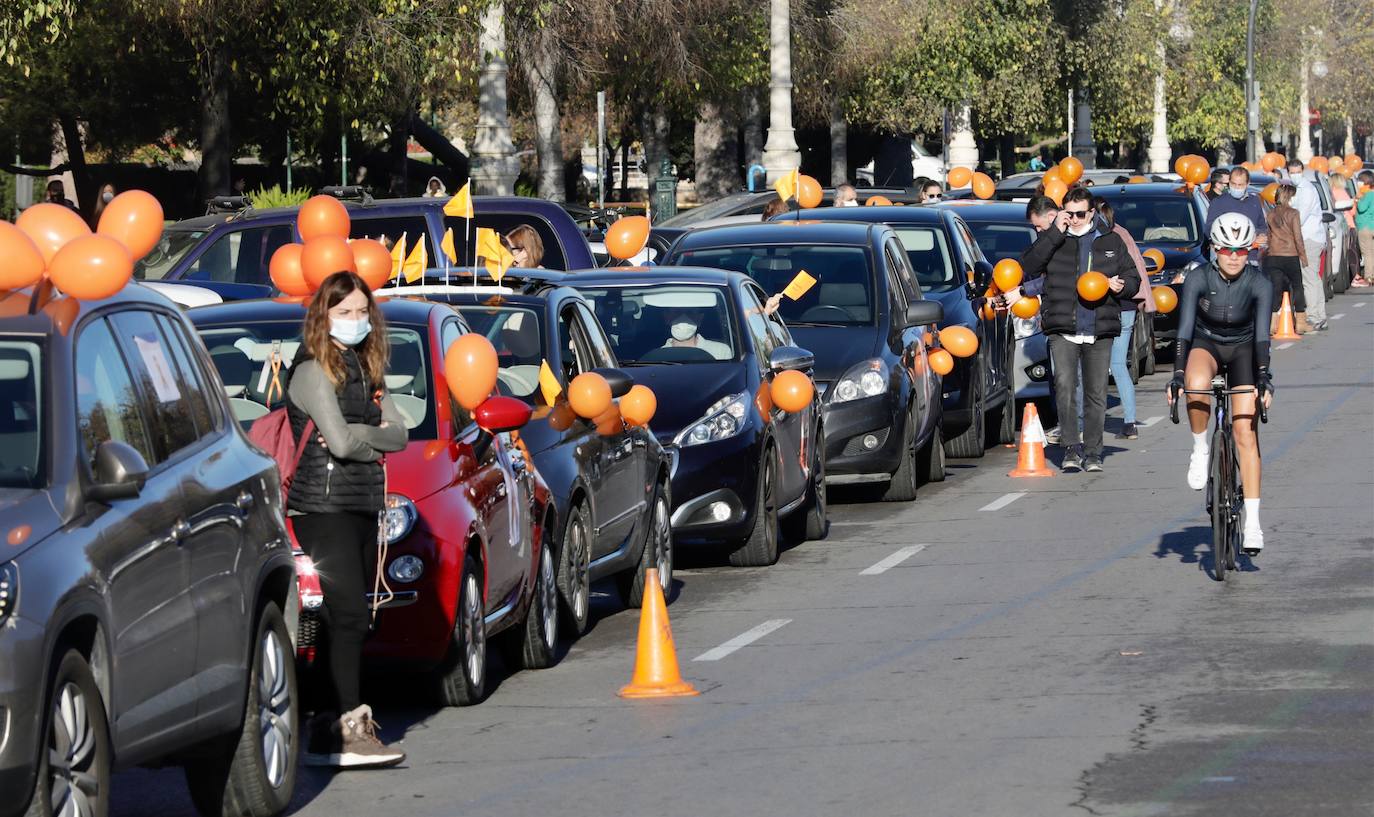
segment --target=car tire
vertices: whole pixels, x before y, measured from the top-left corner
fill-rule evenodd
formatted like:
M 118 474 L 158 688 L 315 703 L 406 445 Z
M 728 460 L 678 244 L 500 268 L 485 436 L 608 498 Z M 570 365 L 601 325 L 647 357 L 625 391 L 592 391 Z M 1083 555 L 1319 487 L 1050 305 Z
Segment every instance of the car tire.
M 236 740 L 219 757 L 192 761 L 184 769 L 193 804 L 203 817 L 269 817 L 282 813 L 289 806 L 294 790 L 299 751 L 298 704 L 294 650 L 283 618 L 275 603 L 268 603 L 261 612 L 252 647 L 250 673 L 242 726 Z
M 778 523 L 776 493 L 776 457 L 772 449 L 767 448 L 760 469 L 760 478 L 756 493 L 753 528 L 748 536 L 729 555 L 729 564 L 739 567 L 756 567 L 773 565 L 778 559 Z
M 576 639 L 587 630 L 590 617 L 590 563 L 592 544 L 592 534 L 585 502 L 578 502 L 571 510 L 564 532 L 564 540 L 559 552 L 558 589 L 564 608 L 560 617 L 565 634 Z
M 538 570 L 535 579 L 532 598 L 523 625 L 519 628 L 520 636 L 519 664 L 526 669 L 546 669 L 557 663 L 557 650 L 559 634 L 559 607 L 555 563 L 551 546 L 546 542 L 541 548 Z
M 1145 345 L 1145 353 L 1140 367 L 1141 374 L 1147 376 L 1152 375 L 1156 372 L 1155 339 L 1152 323 L 1145 322 L 1152 322 L 1153 313 L 1142 313 L 1137 314 L 1136 326 L 1140 326 L 1145 323 L 1146 340 Z
M 48 690 L 37 776 L 26 817 L 46 817 L 62 813 L 64 806 L 77 805 L 83 807 L 74 813 L 102 816 L 108 813 L 112 751 L 104 704 L 88 662 L 77 650 L 68 650 L 59 661 Z M 80 779 L 88 782 L 86 786 L 74 785 L 70 770 L 81 771 Z M 55 757 L 61 757 L 65 769 L 55 771 L 51 765 Z M 54 789 L 57 789 L 58 807 L 54 809 Z
M 823 428 L 818 425 L 812 450 L 811 476 L 803 504 L 783 521 L 784 532 L 793 542 L 816 541 L 825 539 L 829 534 L 828 501 L 825 472 L 825 440 Z
M 1016 428 L 1017 411 L 1014 394 L 1009 393 L 999 412 L 999 420 L 994 444 L 1008 445 L 1017 443 Z
M 930 439 L 922 450 L 919 456 L 918 470 L 927 484 L 943 482 L 945 478 L 945 456 L 944 447 L 941 441 L 942 424 L 937 423 Z M 1014 406 L 1014 401 L 1009 401 L 1009 406 Z
M 969 427 L 956 437 L 945 441 L 944 445 L 946 456 L 958 458 L 982 458 L 985 453 L 986 431 L 986 412 L 985 408 L 986 390 L 986 373 L 981 356 L 972 360 L 975 370 L 973 381 L 973 394 L 969 404 L 970 408 L 971 420 Z
M 621 573 L 617 578 L 619 592 L 627 607 L 638 608 L 642 606 L 646 588 L 647 570 L 655 567 L 658 571 L 660 587 L 666 598 L 672 585 L 673 559 L 673 538 L 671 526 L 671 504 L 668 485 L 661 482 L 656 489 L 650 507 L 650 513 L 646 523 L 646 535 L 638 564 L 632 570 Z
M 914 500 L 917 494 L 919 469 L 915 447 L 918 416 L 914 406 L 907 415 L 904 431 L 902 456 L 897 469 L 892 475 L 880 498 L 885 502 L 902 502 Z M 932 436 L 935 445 L 944 445 L 939 436 Z
M 441 704 L 447 706 L 469 706 L 479 703 L 484 697 L 488 663 L 484 605 L 480 575 L 475 558 L 470 554 L 465 557 L 459 584 L 455 620 L 447 655 L 436 671 L 438 697 Z

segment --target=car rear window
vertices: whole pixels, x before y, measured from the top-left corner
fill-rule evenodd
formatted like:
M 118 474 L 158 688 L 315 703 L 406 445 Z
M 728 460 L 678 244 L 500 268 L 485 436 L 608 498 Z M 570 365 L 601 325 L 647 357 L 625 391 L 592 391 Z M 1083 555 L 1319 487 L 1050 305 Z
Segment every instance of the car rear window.
M 1190 200 L 1186 196 L 1166 197 L 1132 198 L 1125 195 L 1103 194 L 1112 205 L 1116 224 L 1125 228 L 1137 242 L 1185 244 L 1197 243 L 1199 232 L 1196 216 Z
M 818 281 L 799 300 L 783 299 L 778 312 L 789 325 L 873 325 L 876 319 L 873 273 L 867 250 L 861 247 L 799 244 L 784 246 L 758 245 L 687 250 L 674 257 L 674 264 L 709 267 L 745 273 L 754 279 L 766 293 L 779 293 L 803 270 Z
M 949 289 L 961 283 L 956 277 L 944 229 L 903 225 L 894 225 L 894 230 L 902 244 L 923 291 L 939 291 Z
M 36 342 L 16 339 L 0 339 L 0 487 L 33 488 L 40 487 L 44 478 L 42 471 L 43 408 L 42 357 L 40 346 Z
M 1035 230 L 1027 224 L 1008 224 L 968 222 L 978 244 L 984 255 L 994 263 L 1007 258 L 1018 259 L 1025 250 L 1035 241 Z

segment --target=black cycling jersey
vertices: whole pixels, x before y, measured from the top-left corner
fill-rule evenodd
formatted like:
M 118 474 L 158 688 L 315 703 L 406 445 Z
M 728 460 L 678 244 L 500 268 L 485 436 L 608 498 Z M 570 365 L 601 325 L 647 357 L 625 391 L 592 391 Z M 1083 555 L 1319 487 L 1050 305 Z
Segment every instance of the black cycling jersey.
M 1271 281 L 1255 266 L 1248 264 L 1237 278 L 1229 281 L 1213 262 L 1189 272 L 1180 292 L 1176 368 L 1185 367 L 1194 334 L 1220 345 L 1254 344 L 1256 366 L 1267 368 L 1270 362 L 1269 334 L 1273 288 Z

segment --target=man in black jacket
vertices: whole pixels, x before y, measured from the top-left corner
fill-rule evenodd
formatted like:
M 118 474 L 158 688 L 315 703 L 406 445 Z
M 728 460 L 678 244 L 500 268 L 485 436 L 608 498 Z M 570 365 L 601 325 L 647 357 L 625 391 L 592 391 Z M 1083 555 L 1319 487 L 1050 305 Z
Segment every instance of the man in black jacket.
M 1041 297 L 1041 324 L 1048 341 L 1062 441 L 1066 448 L 1062 470 L 1102 471 L 1102 446 L 1111 345 L 1120 328 L 1120 303 L 1134 296 L 1140 285 L 1138 273 L 1121 238 L 1097 223 L 1090 190 L 1078 186 L 1066 194 L 1060 213 L 1023 256 L 1024 282 L 1019 292 L 1007 294 L 1010 302 L 1019 294 Z M 1091 270 L 1106 275 L 1110 291 L 1098 302 L 1086 302 L 1078 295 L 1078 279 Z M 1083 378 L 1083 429 L 1079 429 L 1077 397 L 1080 364 Z

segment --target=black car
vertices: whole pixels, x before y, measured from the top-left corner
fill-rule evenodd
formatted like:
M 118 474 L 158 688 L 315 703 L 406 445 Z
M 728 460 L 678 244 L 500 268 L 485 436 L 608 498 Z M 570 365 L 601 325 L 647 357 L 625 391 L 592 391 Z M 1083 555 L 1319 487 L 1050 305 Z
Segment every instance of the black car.
M 670 518 L 669 462 L 657 439 L 645 428 L 623 427 L 605 435 L 590 421 L 573 418 L 565 400 L 549 404 L 540 385 L 540 366 L 546 363 L 562 391 L 582 372 L 595 371 L 607 379 L 616 398 L 623 396 L 635 383 L 617 368 L 616 354 L 586 300 L 575 290 L 559 283 L 562 273 L 536 270 L 511 270 L 500 284 L 479 277 L 479 286 L 447 285 L 430 277 L 425 284 L 388 290 L 449 304 L 461 314 L 472 330 L 487 337 L 499 351 L 498 391 L 530 403 L 536 414 L 519 435 L 538 472 L 548 484 L 556 509 L 552 538 L 557 542 L 558 583 L 568 611 L 563 620 L 575 634 L 586 630 L 590 610 L 591 582 L 613 576 L 625 602 L 637 608 L 642 602 L 646 569 L 656 567 L 665 593 L 671 587 L 673 558 Z
M 771 188 L 757 191 L 739 191 L 696 207 L 682 210 L 672 217 L 656 223 L 655 227 L 669 228 L 696 229 L 709 226 L 719 226 L 732 222 L 760 221 L 766 205 L 778 196 Z M 857 200 L 861 203 L 874 196 L 882 196 L 895 203 L 914 204 L 920 201 L 920 191 L 911 188 L 861 186 L 856 188 Z M 827 186 L 823 190 L 822 206 L 828 206 L 834 201 L 835 189 Z
M 756 281 L 765 293 L 779 293 L 803 270 L 819 281 L 798 300 L 783 299 L 779 313 L 799 345 L 814 352 L 817 389 L 823 395 L 826 462 L 828 474 L 856 480 L 879 479 L 887 481 L 886 500 L 913 500 L 919 481 L 944 479 L 941 380 L 928 366 L 927 353 L 933 342 L 931 330 L 944 316 L 940 303 L 924 299 L 906 252 L 893 229 L 883 224 L 790 221 L 695 230 L 680 237 L 668 253 L 668 263 L 705 266 L 745 273 Z
M 673 533 L 682 542 L 727 543 L 732 565 L 764 566 L 777 561 L 780 518 L 790 539 L 822 539 L 828 532 L 825 477 L 825 432 L 817 397 L 802 411 L 790 414 L 773 407 L 768 387 L 776 373 L 788 370 L 809 372 L 814 362 L 810 353 L 796 347 L 785 323 L 765 311 L 766 295 L 746 276 L 714 270 L 657 266 L 578 274 L 567 279 L 592 303 L 623 367 L 657 394 L 658 412 L 650 426 L 672 455 Z
M 976 334 L 980 346 L 976 357 L 955 359 L 955 369 L 942 379 L 946 455 L 954 457 L 983 457 L 987 444 L 1014 443 L 1016 418 L 1013 378 L 1014 339 L 1009 312 L 998 312 L 990 319 L 980 315 L 984 292 L 991 281 L 992 265 L 983 254 L 968 225 L 951 209 L 925 206 L 858 207 L 854 208 L 823 208 L 801 212 L 804 218 L 884 223 L 895 231 L 915 276 L 915 284 L 927 299 L 938 301 L 944 309 L 940 327 L 964 326 Z
M 292 654 L 296 587 L 276 465 L 240 431 L 202 344 L 175 304 L 137 284 L 106 300 L 86 302 L 58 296 L 46 282 L 36 290 L 0 293 L 0 412 L 4 419 L 4 444 L 0 449 L 0 526 L 8 532 L 0 573 L 0 814 L 105 814 L 109 807 L 111 769 L 144 764 L 184 764 L 193 800 L 201 813 L 219 816 L 229 804 L 261 815 L 282 812 L 290 802 L 296 774 L 298 701 Z

